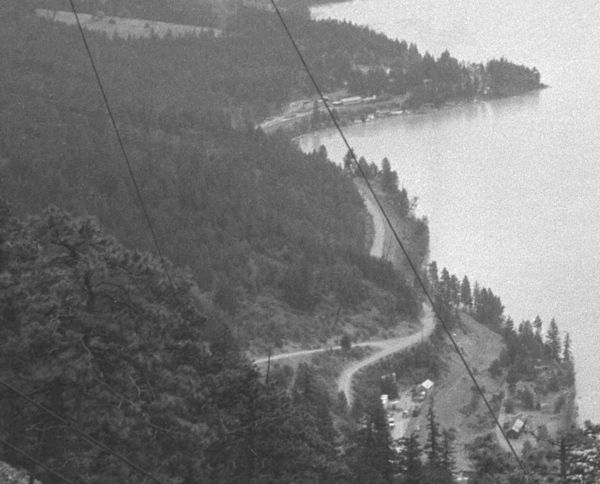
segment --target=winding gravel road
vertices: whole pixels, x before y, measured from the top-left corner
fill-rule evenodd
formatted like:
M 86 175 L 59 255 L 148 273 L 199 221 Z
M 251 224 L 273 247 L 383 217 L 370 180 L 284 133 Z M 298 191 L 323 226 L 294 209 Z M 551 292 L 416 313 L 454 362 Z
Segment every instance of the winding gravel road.
M 351 365 L 343 370 L 338 379 L 338 391 L 344 391 L 349 406 L 351 406 L 353 397 L 352 388 L 352 380 L 355 374 L 364 368 L 373 364 L 395 353 L 403 351 L 420 342 L 428 338 L 431 334 L 435 326 L 434 321 L 435 316 L 429 306 L 424 306 L 424 316 L 421 318 L 422 330 L 416 333 L 403 337 L 395 338 L 377 342 L 380 349 L 368 357 Z
M 422 330 L 407 336 L 374 341 L 368 341 L 355 344 L 353 346 L 370 346 L 378 349 L 368 357 L 344 369 L 338 379 L 338 390 L 344 392 L 349 406 L 353 403 L 352 381 L 355 374 L 362 369 L 375 363 L 395 353 L 403 351 L 420 342 L 429 338 L 435 326 L 434 321 L 435 317 L 432 310 L 429 306 L 424 306 L 424 313 L 421 319 Z M 358 188 L 364 199 L 367 210 L 373 219 L 374 225 L 374 239 L 370 254 L 375 257 L 384 257 L 384 246 L 386 223 L 371 194 Z M 315 354 L 332 349 L 328 347 L 271 355 L 271 362 L 290 358 Z M 255 364 L 265 364 L 270 357 L 263 357 L 254 361 Z M 339 349 L 339 345 L 332 348 Z

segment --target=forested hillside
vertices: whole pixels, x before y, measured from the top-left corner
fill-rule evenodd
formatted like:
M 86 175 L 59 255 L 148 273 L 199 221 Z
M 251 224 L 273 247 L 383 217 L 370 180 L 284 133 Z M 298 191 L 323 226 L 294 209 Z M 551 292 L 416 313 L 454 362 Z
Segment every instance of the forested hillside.
M 245 344 L 260 339 L 260 345 L 281 345 L 288 341 L 308 342 L 340 334 L 340 328 L 309 315 L 316 307 L 329 320 L 343 307 L 350 311 L 377 293 L 380 317 L 414 316 L 418 310 L 416 295 L 390 265 L 367 256 L 365 207 L 349 176 L 322 151 L 305 156 L 285 135 L 267 137 L 250 125 L 236 130 L 231 127 L 230 114 L 215 101 L 205 82 L 213 62 L 234 62 L 230 57 L 209 61 L 202 45 L 219 46 L 216 38 L 122 41 L 90 34 L 89 38 L 117 118 L 131 162 L 164 253 L 179 267 L 188 267 L 202 292 L 209 293 L 219 307 L 230 315 L 233 329 Z M 20 214 L 34 213 L 52 204 L 79 214 L 93 214 L 128 247 L 155 250 L 108 120 L 77 30 L 38 19 L 27 10 L 17 9 L 1 17 L 1 82 L 0 190 Z M 281 315 L 292 311 L 304 316 L 295 323 Z M 427 254 L 428 239 L 419 234 L 420 253 Z M 249 84 L 241 77 L 230 81 L 242 89 Z M 221 99 L 234 100 L 223 90 Z M 208 68 L 199 69 L 205 59 Z
M 217 26 L 224 30 L 224 35 L 216 39 L 209 34 L 166 42 L 155 39 L 138 40 L 140 52 L 135 56 L 126 55 L 130 49 L 115 48 L 99 40 L 95 41 L 98 51 L 107 51 L 105 62 L 109 59 L 123 67 L 110 75 L 110 84 L 129 100 L 123 107 L 130 115 L 148 117 L 145 106 L 148 102 L 157 104 L 158 112 L 167 109 L 195 109 L 210 106 L 225 110 L 238 122 L 258 122 L 291 100 L 314 96 L 313 87 L 292 49 L 275 14 L 271 10 L 244 5 L 251 2 L 218 2 L 211 7 L 211 3 L 171 2 L 142 2 L 130 0 L 124 3 L 93 0 L 82 5 L 82 11 L 144 18 L 145 12 L 150 19 L 214 26 L 219 17 Z M 313 73 L 324 91 L 346 90 L 351 94 L 388 95 L 411 94 L 407 107 L 416 107 L 428 102 L 439 104 L 449 99 L 509 95 L 541 87 L 539 72 L 534 68 L 516 65 L 505 60 L 493 63 L 467 65 L 445 52 L 437 59 L 407 41 L 393 40 L 368 28 L 337 21 L 312 21 L 305 6 L 285 10 L 286 20 Z M 68 10 L 67 5 L 55 0 L 25 0 L 18 3 L 20 11 L 31 11 L 36 7 L 54 8 Z M 124 72 L 136 73 L 144 80 L 131 89 L 131 80 Z M 164 83 L 152 82 L 158 76 Z
M 167 265 L 151 253 L 157 254 L 76 28 L 37 18 L 35 7 L 69 8 L 55 0 L 3 0 L 0 7 L 0 378 L 167 483 L 341 483 L 414 482 L 412 471 L 431 483 L 433 474 L 447 480 L 450 470 L 431 458 L 421 468 L 419 444 L 407 436 L 394 453 L 386 418 L 378 396 L 350 412 L 343 398 L 333 401 L 331 390 L 311 365 L 300 366 L 294 379 L 282 369 L 263 376 L 242 354 L 245 349 L 263 352 L 290 344 L 322 344 L 350 331 L 358 338 L 386 332 L 399 320 L 417 318 L 421 303 L 407 276 L 387 262 L 368 256 L 369 221 L 349 164 L 341 166 L 328 159 L 325 149 L 304 155 L 286 134 L 265 135 L 254 123 L 290 101 L 313 92 L 272 11 L 245 7 L 217 8 L 230 2 L 88 1 L 83 11 L 219 26 L 225 35 L 127 40 L 86 33 Z M 349 24 L 311 21 L 307 16 L 303 8 L 286 10 L 293 31 L 324 89 L 348 88 L 351 92 L 412 93 L 416 103 L 478 92 L 473 72 L 446 53 L 436 60 L 410 45 Z M 78 482 L 150 482 L 123 462 L 74 435 L 70 428 L 2 386 L 0 392 L 0 437 Z M 429 231 L 386 159 L 378 166 L 360 161 L 407 229 L 401 233 L 418 266 L 423 267 L 428 255 Z M 513 75 L 520 79 L 516 91 L 538 86 L 537 72 L 502 61 L 493 65 L 499 92 L 514 93 Z M 3 445 L 1 458 L 32 473 L 46 484 L 60 481 Z M 481 66 L 481 80 L 492 72 Z
M 292 398 L 280 384 L 265 385 L 254 367 L 241 358 L 230 334 L 209 303 L 194 296 L 194 281 L 170 265 L 168 278 L 159 261 L 146 253 L 126 250 L 89 218 L 75 218 L 54 207 L 24 222 L 12 216 L 7 205 L 0 204 L 0 377 L 58 415 L 68 418 L 70 423 L 166 483 L 241 483 L 286 482 L 347 482 L 348 471 L 335 446 L 335 437 L 326 403 L 309 395 Z M 103 483 L 149 482 L 147 478 L 88 441 L 77 436 L 71 428 L 2 386 L 0 390 L 0 437 L 77 482 Z M 44 484 L 59 483 L 58 479 L 34 467 L 23 456 L 2 446 L 2 458 L 16 466 L 34 470 Z

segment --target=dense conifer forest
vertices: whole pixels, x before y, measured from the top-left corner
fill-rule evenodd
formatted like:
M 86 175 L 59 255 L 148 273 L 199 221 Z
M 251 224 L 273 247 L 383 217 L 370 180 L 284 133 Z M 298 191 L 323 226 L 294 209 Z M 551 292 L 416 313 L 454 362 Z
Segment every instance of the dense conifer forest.
M 418 317 L 421 301 L 406 274 L 368 255 L 366 211 L 347 163 L 329 160 L 324 149 L 304 155 L 286 134 L 265 135 L 254 123 L 289 102 L 312 92 L 271 11 L 246 7 L 219 9 L 220 2 L 87 2 L 87 11 L 224 28 L 225 34 L 128 40 L 87 33 L 157 237 L 167 259 L 165 267 L 157 256 L 121 157 L 77 30 L 36 17 L 35 7 L 68 9 L 58 1 L 4 0 L 0 10 L 0 377 L 40 404 L 69 419 L 73 425 L 131 459 L 165 483 L 333 483 L 450 482 L 453 470 L 452 440 L 431 411 L 426 443 L 410 436 L 393 443 L 379 398 L 366 396 L 356 410 L 335 401 L 321 375 L 310 365 L 300 365 L 293 380 L 280 373 L 266 379 L 242 352 L 255 344 L 262 350 L 285 341 L 320 342 L 339 335 L 339 329 L 317 318 L 325 307 L 348 313 L 374 307 L 391 319 Z M 502 95 L 539 87 L 538 71 L 500 60 L 473 70 L 445 53 L 438 59 L 419 53 L 417 47 L 343 22 L 311 22 L 303 8 L 288 9 L 291 26 L 320 82 L 328 90 L 347 88 L 356 93 L 413 93 L 417 103 L 477 94 L 484 84 Z M 2 386 L 0 390 L 0 437 L 78 482 L 148 482 L 135 471 L 71 432 L 70 428 Z M 414 205 L 388 162 L 366 164 L 371 178 L 387 195 L 406 228 L 406 242 L 418 267 L 425 269 L 429 240 L 427 222 L 414 215 Z M 482 323 L 501 331 L 506 327 L 500 300 L 487 288 L 472 294 L 446 271 L 436 289 L 437 300 L 450 323 L 460 308 L 474 312 Z M 531 346 L 527 329 L 506 336 L 508 352 L 498 361 L 502 372 L 522 363 L 514 353 L 524 346 L 552 359 L 557 346 L 550 336 L 546 345 Z M 19 454 L 2 447 L 2 460 L 29 471 L 45 483 L 61 482 Z M 279 320 L 249 315 L 265 301 L 285 309 Z M 442 369 L 429 346 L 410 356 Z M 589 448 L 594 427 L 574 436 Z M 365 74 L 357 65 L 375 66 Z M 517 472 L 508 463 L 503 475 Z M 559 361 L 569 354 L 563 345 Z
M 215 79 L 227 77 L 223 65 L 236 66 L 240 63 L 229 56 L 235 49 L 220 45 L 221 40 L 210 38 L 122 41 L 90 34 L 90 40 L 118 120 L 125 144 L 164 253 L 178 266 L 189 268 L 201 291 L 212 293 L 219 307 L 234 317 L 244 303 L 264 296 L 281 300 L 293 310 L 310 311 L 327 295 L 347 307 L 359 302 L 376 289 L 389 292 L 393 309 L 407 316 L 417 315 L 417 300 L 411 287 L 386 263 L 367 256 L 364 204 L 344 170 L 327 159 L 326 151 L 305 155 L 284 135 L 268 137 L 248 125 L 233 130 L 228 106 L 235 102 L 235 92 L 213 93 L 202 81 L 213 74 L 217 91 L 225 87 Z M 34 213 L 53 203 L 76 214 L 93 214 L 129 248 L 154 249 L 113 135 L 76 30 L 35 18 L 21 3 L 2 17 L 3 54 L 2 91 L 2 192 L 19 214 Z M 338 329 L 317 326 L 310 332 L 279 322 L 275 327 L 244 319 L 233 330 L 246 342 L 263 337 L 277 344 L 306 333 L 304 340 L 333 333 Z M 403 217 L 414 220 L 422 229 L 412 232 L 420 261 L 427 255 L 428 235 L 426 226 L 407 211 Z M 253 85 L 243 74 L 235 80 L 236 90 Z M 262 79 L 269 79 L 268 73 L 257 69 Z M 254 98 L 247 92 L 243 99 Z

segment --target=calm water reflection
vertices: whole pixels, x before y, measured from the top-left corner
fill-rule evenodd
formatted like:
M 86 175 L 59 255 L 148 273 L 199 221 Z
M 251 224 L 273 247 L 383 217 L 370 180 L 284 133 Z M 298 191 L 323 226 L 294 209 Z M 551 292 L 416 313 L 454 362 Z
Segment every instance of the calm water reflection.
M 514 319 L 533 318 L 537 313 L 546 321 L 555 316 L 561 328 L 572 333 L 577 364 L 580 416 L 600 422 L 600 386 L 588 384 L 600 378 L 600 324 L 600 218 L 597 211 L 600 206 L 600 143 L 597 134 L 600 123 L 600 96 L 596 83 L 600 55 L 599 5 L 587 0 L 573 4 L 555 1 L 499 2 L 465 0 L 446 5 L 426 0 L 399 8 L 396 0 L 360 0 L 315 9 L 315 15 L 364 21 L 392 36 L 414 41 L 437 55 L 447 47 L 456 57 L 479 61 L 500 54 L 540 68 L 543 79 L 553 88 L 524 96 L 490 102 L 463 105 L 420 116 L 403 116 L 349 127 L 345 130 L 356 152 L 377 163 L 387 156 L 410 195 L 419 196 L 419 213 L 428 217 L 432 231 L 431 257 L 461 276 L 465 273 L 495 290 Z M 302 138 L 303 149 L 311 150 L 324 143 L 332 159 L 341 160 L 345 151 L 335 132 L 327 131 Z

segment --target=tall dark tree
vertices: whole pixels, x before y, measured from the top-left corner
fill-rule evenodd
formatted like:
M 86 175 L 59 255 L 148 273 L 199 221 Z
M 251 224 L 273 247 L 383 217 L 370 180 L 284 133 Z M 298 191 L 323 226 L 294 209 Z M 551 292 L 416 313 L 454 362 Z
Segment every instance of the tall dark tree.
M 408 437 L 402 437 L 398 442 L 400 447 L 399 458 L 399 472 L 401 475 L 401 482 L 404 484 L 418 484 L 422 481 L 423 465 L 421 459 L 421 450 L 417 435 L 413 433 Z
M 393 459 L 394 455 L 391 449 L 391 439 L 385 411 L 379 398 L 375 396 L 369 405 L 365 418 L 364 426 L 356 434 L 347 455 L 348 465 L 352 470 L 356 484 L 371 483 L 383 484 L 392 482 L 393 472 Z
M 564 362 L 571 363 L 573 358 L 572 356 L 571 345 L 571 341 L 569 333 L 568 332 L 565 334 L 563 346 L 562 359 Z
M 440 464 L 443 451 L 442 442 L 442 438 L 438 422 L 436 420 L 434 409 L 434 402 L 432 401 L 427 413 L 427 432 L 428 430 L 427 439 L 424 448 L 427 454 L 427 460 L 429 465 L 437 466 Z
M 345 155 L 343 159 L 343 163 L 344 171 L 348 174 L 353 175 L 356 169 L 356 168 L 354 159 L 355 155 L 352 150 L 348 150 Z
M 453 436 L 448 431 L 444 431 L 443 434 L 442 450 L 442 454 L 440 464 L 441 469 L 445 474 L 446 482 L 450 483 L 453 482 L 453 476 L 455 471 L 456 465 L 454 456 L 453 441 Z
M 398 187 L 398 177 L 397 172 L 392 170 L 389 160 L 387 158 L 383 158 L 381 165 L 381 184 L 383 189 L 388 192 L 392 193 L 396 191 Z
M 439 287 L 439 293 L 442 300 L 446 305 L 452 305 L 451 277 L 449 272 L 445 266 L 441 273 Z
M 439 281 L 438 269 L 436 261 L 433 261 L 429 264 L 428 269 L 428 278 L 431 288 L 433 292 L 437 292 L 438 291 Z
M 331 401 L 325 383 L 319 379 L 314 368 L 305 363 L 299 365 L 296 373 L 296 377 L 292 391 L 292 397 L 294 402 L 297 406 L 301 406 L 313 417 L 316 422 L 316 427 L 324 440 L 332 446 L 336 435 L 330 413 Z M 333 447 L 331 447 L 329 456 L 332 456 Z
M 450 299 L 454 307 L 458 307 L 460 303 L 461 299 L 461 288 L 457 276 L 453 274 L 450 279 L 449 289 L 449 293 Z
M 560 360 L 561 354 L 561 344 L 559 331 L 558 326 L 554 318 L 552 318 L 549 325 L 546 335 L 546 346 L 549 356 L 557 361 Z
M 473 301 L 470 284 L 468 277 L 465 275 L 462 281 L 460 291 L 460 296 L 461 302 L 465 308 L 469 309 L 473 306 Z

